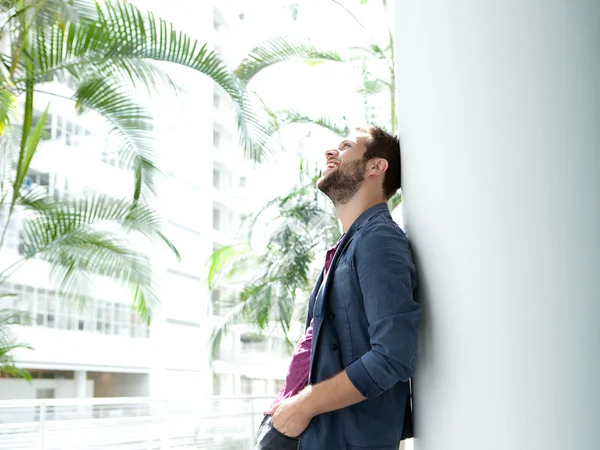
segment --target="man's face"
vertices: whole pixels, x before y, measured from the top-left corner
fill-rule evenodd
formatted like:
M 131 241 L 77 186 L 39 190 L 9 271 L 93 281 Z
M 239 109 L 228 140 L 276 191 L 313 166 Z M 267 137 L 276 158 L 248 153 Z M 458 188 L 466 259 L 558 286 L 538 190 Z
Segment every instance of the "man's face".
M 370 135 L 361 133 L 352 136 L 340 142 L 337 149 L 332 149 L 325 152 L 326 162 L 326 166 L 323 175 L 316 186 L 331 199 L 335 205 L 345 204 L 352 199 L 352 198 L 360 188 L 365 179 L 366 162 L 363 158 L 366 151 L 366 145 Z

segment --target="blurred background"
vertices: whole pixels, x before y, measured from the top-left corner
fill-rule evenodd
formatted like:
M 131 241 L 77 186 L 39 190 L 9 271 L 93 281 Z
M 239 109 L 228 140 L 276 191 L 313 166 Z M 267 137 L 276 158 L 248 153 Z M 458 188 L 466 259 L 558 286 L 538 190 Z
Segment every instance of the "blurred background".
M 328 247 L 336 241 L 341 231 L 330 204 L 313 188 L 324 161 L 323 152 L 348 134 L 351 127 L 373 122 L 396 131 L 393 45 L 386 2 L 293 0 L 150 1 L 55 1 L 3 2 L 0 8 L 2 67 L 0 197 L 0 449 L 169 448 L 250 449 L 264 410 L 282 386 L 294 343 L 303 334 L 306 301 Z M 400 195 L 389 201 L 397 220 L 401 223 Z

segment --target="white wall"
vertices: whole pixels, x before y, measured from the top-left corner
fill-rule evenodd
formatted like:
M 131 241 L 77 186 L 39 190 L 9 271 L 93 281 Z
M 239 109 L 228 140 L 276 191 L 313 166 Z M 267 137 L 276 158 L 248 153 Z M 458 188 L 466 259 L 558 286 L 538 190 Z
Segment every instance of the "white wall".
M 595 0 L 539 2 L 517 1 L 439 1 L 417 2 L 398 0 L 395 4 L 399 129 L 403 148 L 404 218 L 416 256 L 421 286 L 419 294 L 424 310 L 415 386 L 416 450 L 598 449 L 600 317 L 600 187 L 597 176 L 600 165 L 600 3 Z
M 13 354 L 20 366 L 27 368 L 50 368 L 66 370 L 111 370 L 127 372 L 134 372 L 147 371 L 152 354 L 151 344 L 148 339 L 113 336 L 83 332 L 53 329 L 42 327 L 17 327 L 16 331 L 19 341 L 27 343 L 33 346 L 35 350 L 17 349 Z
M 21 400 L 36 399 L 36 393 L 38 389 L 55 389 L 55 398 L 71 398 L 75 397 L 75 381 L 71 379 L 35 379 L 30 382 L 22 379 L 0 379 L 0 400 Z M 94 380 L 86 380 L 86 397 L 92 397 L 94 392 Z

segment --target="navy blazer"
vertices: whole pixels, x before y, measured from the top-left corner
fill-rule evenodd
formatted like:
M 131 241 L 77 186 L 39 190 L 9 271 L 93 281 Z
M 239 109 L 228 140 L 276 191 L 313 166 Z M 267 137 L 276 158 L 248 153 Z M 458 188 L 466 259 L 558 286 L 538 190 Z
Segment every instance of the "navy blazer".
M 316 416 L 300 437 L 299 448 L 307 450 L 360 449 L 397 450 L 401 439 L 412 436 L 412 421 L 409 380 L 413 373 L 417 346 L 417 324 L 420 317 L 420 308 L 413 298 L 413 292 L 416 286 L 416 273 L 408 242 L 404 233 L 393 220 L 386 203 L 381 203 L 364 212 L 352 225 L 341 240 L 325 280 L 322 272 L 310 297 L 306 327 L 314 319 L 309 381 L 313 385 L 332 377 L 345 369 L 352 383 L 367 400 L 346 408 Z

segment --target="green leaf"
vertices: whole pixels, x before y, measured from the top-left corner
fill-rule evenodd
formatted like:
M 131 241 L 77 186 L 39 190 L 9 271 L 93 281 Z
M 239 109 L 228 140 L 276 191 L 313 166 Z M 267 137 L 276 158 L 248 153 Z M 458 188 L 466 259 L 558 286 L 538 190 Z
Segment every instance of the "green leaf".
M 375 95 L 381 93 L 390 88 L 390 83 L 384 79 L 378 78 L 376 79 L 365 79 L 362 86 L 357 90 L 357 93 L 365 95 Z
M 134 199 L 138 200 L 142 193 L 142 185 L 154 193 L 154 177 L 159 172 L 152 161 L 155 155 L 154 146 L 155 141 L 152 137 L 152 116 L 134 100 L 133 95 L 124 86 L 117 84 L 110 84 L 104 79 L 91 77 L 80 84 L 74 95 L 77 109 L 81 113 L 88 109 L 96 111 L 108 121 L 110 128 L 110 136 L 115 138 L 120 150 L 120 160 L 135 173 Z
M 15 336 L 11 329 L 12 325 L 28 325 L 31 319 L 28 313 L 16 310 L 4 309 L 0 309 L 0 373 L 4 373 L 13 377 L 18 377 L 30 380 L 31 378 L 28 372 L 16 366 L 14 358 L 11 356 L 11 352 L 17 349 L 33 349 L 28 345 L 17 341 Z
M 388 204 L 390 211 L 392 211 L 400 205 L 402 201 L 402 197 L 400 193 L 398 192 L 388 200 Z
M 250 81 L 259 73 L 263 70 L 277 63 L 294 59 L 301 59 L 313 62 L 324 61 L 343 62 L 342 57 L 336 52 L 328 50 L 321 50 L 315 47 L 310 40 L 299 40 L 288 37 L 278 37 L 266 41 L 253 49 L 244 59 L 235 72 L 243 86 L 247 86 Z
M 7 90 L 0 88 L 0 136 L 4 135 L 7 127 L 10 122 L 11 116 L 15 110 L 16 100 L 15 96 Z
M 294 110 L 288 109 L 277 112 L 278 120 L 278 128 L 281 128 L 287 125 L 294 124 L 312 124 L 328 130 L 339 136 L 344 137 L 348 136 L 350 131 L 346 122 L 339 120 L 335 121 L 330 118 L 325 116 L 317 117 L 312 117 Z M 338 125 L 342 121 L 342 126 Z
M 48 105 L 35 126 L 31 131 L 26 141 L 25 150 L 20 161 L 18 161 L 18 166 L 17 175 L 14 181 L 13 188 L 15 193 L 19 191 L 23 183 L 33 157 L 37 149 L 38 144 L 44 133 L 44 127 L 48 114 L 49 105 Z
M 87 83 L 93 78 L 103 80 L 107 86 L 117 85 L 122 88 L 129 82 L 131 86 L 148 85 L 153 79 L 161 78 L 168 83 L 172 83 L 168 75 L 153 65 L 153 61 L 170 62 L 188 67 L 211 78 L 224 89 L 234 102 L 241 146 L 249 158 L 260 160 L 271 151 L 268 135 L 262 121 L 261 113 L 232 72 L 218 54 L 209 50 L 208 46 L 175 29 L 172 25 L 150 13 L 143 13 L 130 3 L 103 1 L 98 3 L 94 19 L 84 15 L 77 21 L 70 14 L 47 15 L 47 21 L 38 23 L 32 31 L 30 55 L 34 63 L 33 74 L 26 73 L 22 64 L 15 80 L 16 89 L 23 89 L 25 82 L 36 83 L 52 77 L 62 80 L 69 78 L 76 83 Z M 139 163 L 138 167 L 146 165 L 147 161 Z
M 228 297 L 227 301 L 232 308 L 216 325 L 211 338 L 214 350 L 218 340 L 227 332 L 228 325 L 242 322 L 254 325 L 260 333 L 279 327 L 290 345 L 291 323 L 299 316 L 298 311 L 305 312 L 305 298 L 309 294 L 317 270 L 314 265 L 315 254 L 321 254 L 340 237 L 340 227 L 332 208 L 324 207 L 316 195 L 316 186 L 312 183 L 297 187 L 284 196 L 275 198 L 253 215 L 248 222 L 249 235 L 247 247 L 237 247 L 253 254 L 250 267 L 240 265 L 239 260 L 244 256 L 233 247 L 217 250 L 213 256 L 211 269 L 215 270 L 213 287 L 222 280 L 241 276 L 244 281 L 243 287 L 237 296 Z M 268 221 L 268 243 L 265 249 L 253 249 L 250 244 L 254 227 L 258 226 L 265 232 L 264 224 L 258 220 L 266 214 L 277 219 Z M 222 262 L 224 258 L 228 263 L 216 266 L 215 260 Z M 221 251 L 226 257 L 221 259 Z
M 101 277 L 107 277 L 128 289 L 132 296 L 134 306 L 143 318 L 150 320 L 153 307 L 158 304 L 151 262 L 148 257 L 137 251 L 131 240 L 136 233 L 152 241 L 161 242 L 179 258 L 178 249 L 162 234 L 160 217 L 150 208 L 137 202 L 118 200 L 102 195 L 66 203 L 38 197 L 20 197 L 20 203 L 32 213 L 25 219 L 21 233 L 21 246 L 27 259 L 37 257 L 50 263 L 53 278 L 60 281 L 60 294 L 82 306 L 92 300 L 94 281 Z

